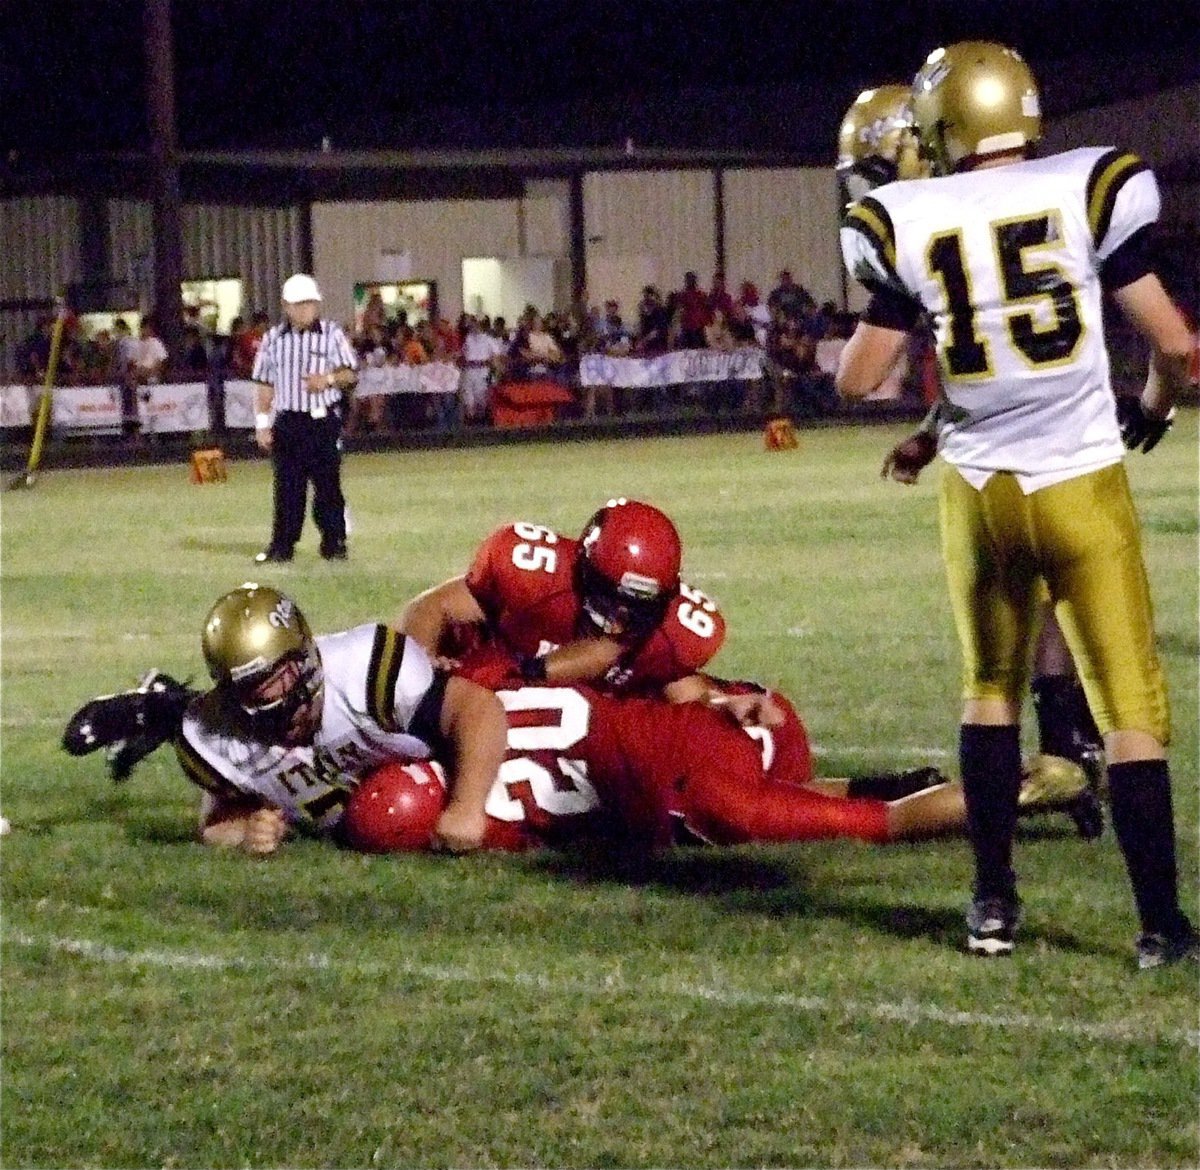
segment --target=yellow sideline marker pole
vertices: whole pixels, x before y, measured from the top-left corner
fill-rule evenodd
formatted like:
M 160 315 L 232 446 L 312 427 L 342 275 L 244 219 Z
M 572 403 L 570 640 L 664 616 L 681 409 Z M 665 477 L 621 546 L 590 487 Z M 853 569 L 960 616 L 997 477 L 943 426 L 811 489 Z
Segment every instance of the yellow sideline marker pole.
M 16 477 L 7 485 L 9 490 L 33 487 L 35 483 L 45 439 L 49 427 L 52 411 L 52 389 L 60 354 L 67 310 L 66 299 L 59 297 L 57 304 L 56 317 L 51 340 L 51 345 L 35 422 L 33 438 L 25 471 Z

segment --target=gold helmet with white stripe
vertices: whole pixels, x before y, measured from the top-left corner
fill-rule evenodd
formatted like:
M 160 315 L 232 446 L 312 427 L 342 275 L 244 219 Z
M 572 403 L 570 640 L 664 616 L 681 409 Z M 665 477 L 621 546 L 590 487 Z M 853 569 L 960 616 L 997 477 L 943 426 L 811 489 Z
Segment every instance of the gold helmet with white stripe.
M 839 127 L 836 171 L 844 205 L 862 198 L 877 187 L 896 180 L 922 177 L 929 172 L 920 158 L 912 122 L 910 87 L 891 84 L 863 90 L 847 110 Z
M 1031 70 L 1017 51 L 997 43 L 969 41 L 934 49 L 915 78 L 912 89 L 912 114 L 921 151 L 937 174 L 951 173 L 991 154 L 1024 150 L 1039 141 L 1042 135 L 1039 91 Z

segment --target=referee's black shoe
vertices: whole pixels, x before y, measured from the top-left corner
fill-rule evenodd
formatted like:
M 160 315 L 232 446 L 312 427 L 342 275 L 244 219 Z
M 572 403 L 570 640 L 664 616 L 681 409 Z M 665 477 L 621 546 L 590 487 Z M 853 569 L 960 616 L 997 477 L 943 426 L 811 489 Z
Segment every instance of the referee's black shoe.
M 253 561 L 257 564 L 278 563 L 285 563 L 293 560 L 293 551 L 269 547 L 255 556 Z
M 1136 948 L 1138 967 L 1142 970 L 1151 969 L 1180 962 L 1196 963 L 1200 958 L 1200 937 L 1187 919 L 1181 915 L 1177 928 L 1171 934 L 1145 933 L 1137 939 Z
M 348 559 L 348 550 L 344 543 L 326 546 L 322 546 L 320 550 L 320 556 L 326 560 L 341 560 L 343 561 Z

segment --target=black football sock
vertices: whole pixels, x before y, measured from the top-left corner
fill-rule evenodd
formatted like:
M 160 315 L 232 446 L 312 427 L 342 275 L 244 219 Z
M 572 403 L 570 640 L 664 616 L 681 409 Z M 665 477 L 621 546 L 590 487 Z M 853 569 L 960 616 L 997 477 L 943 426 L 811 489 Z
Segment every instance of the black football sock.
M 963 724 L 960 729 L 960 767 L 967 813 L 967 828 L 975 859 L 975 894 L 977 898 L 996 897 L 1012 899 L 1016 896 L 1015 876 L 1012 867 L 1012 849 L 1016 826 L 1021 774 L 1019 730 L 1016 726 L 998 726 Z
M 1031 688 L 1039 731 L 1039 746 L 1043 754 L 1059 756 L 1078 762 L 1082 751 L 1088 748 L 1099 750 L 1101 739 L 1079 680 L 1075 675 L 1041 675 L 1032 680 Z
M 851 778 L 847 785 L 847 797 L 868 798 L 890 801 L 901 799 L 915 793 L 947 782 L 947 777 L 934 767 L 929 766 L 900 772 L 890 772 Z
M 1183 919 L 1178 900 L 1175 841 L 1169 769 L 1165 760 L 1144 760 L 1111 765 L 1109 769 L 1112 821 L 1127 866 L 1143 931 L 1173 935 L 1183 927 Z

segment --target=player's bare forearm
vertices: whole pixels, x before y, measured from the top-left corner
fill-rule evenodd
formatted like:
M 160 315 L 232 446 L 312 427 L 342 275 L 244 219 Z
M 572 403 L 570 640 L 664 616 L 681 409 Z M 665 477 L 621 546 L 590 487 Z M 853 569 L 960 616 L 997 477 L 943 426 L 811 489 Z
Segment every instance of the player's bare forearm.
M 783 712 L 773 699 L 770 692 L 754 692 L 741 694 L 712 694 L 708 700 L 708 705 L 721 710 L 740 726 L 769 728 L 781 726 L 784 718 Z
M 906 344 L 908 333 L 860 322 L 843 350 L 835 377 L 836 390 L 840 397 L 853 400 L 864 398 L 878 388 L 895 364 L 902 348 Z
M 600 681 L 622 655 L 622 645 L 614 639 L 603 637 L 581 639 L 558 647 L 545 656 L 545 681 L 550 684 L 561 685 L 573 683 Z
M 436 654 L 443 635 L 452 625 L 480 623 L 485 620 L 485 614 L 465 583 L 465 578 L 460 576 L 448 580 L 418 595 L 407 604 L 393 627 L 421 644 L 432 654 Z
M 783 722 L 784 715 L 770 692 L 765 690 L 746 691 L 726 688 L 719 680 L 698 672 L 667 684 L 663 689 L 663 697 L 672 703 L 700 702 L 722 712 L 740 726 L 777 727 Z
M 1156 418 L 1165 418 L 1171 411 L 1180 394 L 1188 387 L 1189 355 L 1167 354 L 1156 351 L 1151 354 L 1146 381 L 1141 398 L 1143 407 L 1147 414 Z
M 724 690 L 702 673 L 694 673 L 666 684 L 663 688 L 663 697 L 668 701 L 675 704 L 690 702 L 714 703 L 725 696 Z
M 447 805 L 438 822 L 436 834 L 441 844 L 455 852 L 473 850 L 482 844 L 486 827 L 485 804 L 507 750 L 507 718 L 503 707 L 495 694 L 462 677 L 452 677 L 447 684 L 442 710 L 441 729 L 452 747 L 454 766 Z
M 1190 359 L 1195 343 L 1195 337 L 1184 318 L 1165 291 L 1157 276 L 1151 273 L 1115 291 L 1113 295 L 1127 317 L 1151 345 L 1151 358 L 1147 382 L 1141 398 L 1143 408 L 1151 417 L 1162 418 L 1169 413 L 1178 396 L 1188 385 Z

